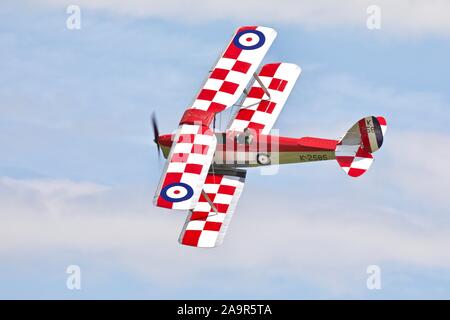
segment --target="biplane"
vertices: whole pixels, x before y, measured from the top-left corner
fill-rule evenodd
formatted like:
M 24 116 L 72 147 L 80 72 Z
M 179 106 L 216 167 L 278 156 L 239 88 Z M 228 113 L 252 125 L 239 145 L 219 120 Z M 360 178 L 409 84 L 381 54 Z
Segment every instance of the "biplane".
M 282 62 L 266 64 L 257 69 L 278 33 L 273 29 L 260 26 L 245 26 L 238 29 L 210 72 L 200 91 L 184 113 L 174 134 L 160 134 L 153 114 L 154 142 L 167 160 L 154 199 L 154 204 L 159 207 L 175 210 L 187 211 L 188 215 L 179 239 L 180 244 L 197 247 L 216 247 L 222 243 L 244 186 L 246 175 L 245 168 L 281 164 L 329 160 L 335 159 L 348 176 L 357 177 L 365 173 L 373 162 L 372 153 L 381 148 L 386 128 L 386 120 L 379 116 L 368 116 L 355 123 L 342 138 L 336 140 L 311 137 L 294 138 L 271 135 L 272 128 L 301 72 L 300 67 L 295 64 Z M 236 105 L 239 106 L 225 132 L 216 132 L 214 124 L 216 115 Z

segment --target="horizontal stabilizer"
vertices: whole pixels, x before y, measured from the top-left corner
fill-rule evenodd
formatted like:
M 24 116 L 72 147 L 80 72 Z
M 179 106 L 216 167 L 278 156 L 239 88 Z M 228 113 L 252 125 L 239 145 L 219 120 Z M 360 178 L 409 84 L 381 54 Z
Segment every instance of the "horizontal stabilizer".
M 372 153 L 376 151 L 382 146 L 387 126 L 386 120 L 382 117 L 369 116 L 360 120 L 351 127 L 340 141 L 336 145 L 335 153 L 336 159 L 341 168 L 351 177 L 358 177 L 365 173 L 370 167 L 373 162 L 373 158 Z

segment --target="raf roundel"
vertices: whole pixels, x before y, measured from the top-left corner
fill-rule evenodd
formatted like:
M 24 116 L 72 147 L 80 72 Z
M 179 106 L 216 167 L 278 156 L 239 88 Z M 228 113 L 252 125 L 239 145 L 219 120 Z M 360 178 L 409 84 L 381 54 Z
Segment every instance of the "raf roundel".
M 192 187 L 187 184 L 179 182 L 180 183 L 175 183 L 168 185 L 161 190 L 161 195 L 166 201 L 173 202 L 179 202 L 184 201 L 190 199 L 193 195 L 193 191 Z
M 265 41 L 265 37 L 263 33 L 257 30 L 245 30 L 238 33 L 233 40 L 234 45 L 239 48 L 245 50 L 252 50 L 257 49 L 264 45 Z

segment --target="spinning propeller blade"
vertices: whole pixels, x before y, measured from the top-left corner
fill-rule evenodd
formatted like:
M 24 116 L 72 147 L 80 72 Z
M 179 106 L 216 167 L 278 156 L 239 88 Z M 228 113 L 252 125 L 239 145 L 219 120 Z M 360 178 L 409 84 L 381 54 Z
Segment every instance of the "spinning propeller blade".
M 151 121 L 153 132 L 154 139 L 152 140 L 156 143 L 157 147 L 158 158 L 160 158 L 161 150 L 158 140 L 159 136 L 159 132 L 158 125 L 155 113 L 153 112 L 151 117 Z

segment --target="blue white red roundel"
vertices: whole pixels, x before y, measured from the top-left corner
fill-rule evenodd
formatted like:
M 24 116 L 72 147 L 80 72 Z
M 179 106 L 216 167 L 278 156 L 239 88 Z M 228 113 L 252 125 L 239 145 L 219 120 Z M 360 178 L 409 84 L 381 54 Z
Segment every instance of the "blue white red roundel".
M 265 41 L 265 37 L 263 33 L 257 30 L 245 30 L 238 33 L 233 40 L 234 45 L 239 48 L 245 50 L 252 50 L 257 49 L 264 45 Z
M 190 199 L 193 195 L 193 191 L 192 187 L 187 184 L 179 182 L 180 183 L 175 183 L 167 185 L 167 186 L 162 189 L 160 194 L 166 201 L 173 202 L 179 202 L 184 201 Z

